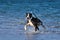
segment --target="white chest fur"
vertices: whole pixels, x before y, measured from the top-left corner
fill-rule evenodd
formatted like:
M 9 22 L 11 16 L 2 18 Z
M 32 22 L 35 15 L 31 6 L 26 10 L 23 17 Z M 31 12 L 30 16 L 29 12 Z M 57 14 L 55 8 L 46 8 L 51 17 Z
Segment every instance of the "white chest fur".
M 28 24 L 31 26 L 34 26 L 32 22 L 31 21 L 30 19 Z

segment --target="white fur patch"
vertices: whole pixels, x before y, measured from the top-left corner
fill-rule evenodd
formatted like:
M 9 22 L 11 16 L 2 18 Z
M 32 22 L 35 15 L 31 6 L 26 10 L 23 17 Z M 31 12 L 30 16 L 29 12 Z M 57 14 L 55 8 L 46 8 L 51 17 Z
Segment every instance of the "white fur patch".
M 34 26 L 32 22 L 30 21 L 32 20 L 29 20 L 29 24 L 30 26 Z

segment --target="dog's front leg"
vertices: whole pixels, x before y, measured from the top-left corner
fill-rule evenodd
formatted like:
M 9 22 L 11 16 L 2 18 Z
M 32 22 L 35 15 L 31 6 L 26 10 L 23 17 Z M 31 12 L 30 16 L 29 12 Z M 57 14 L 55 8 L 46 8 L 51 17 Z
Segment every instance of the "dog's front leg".
M 28 27 L 29 23 L 25 25 L 24 29 L 27 30 L 27 25 Z
M 25 25 L 24 29 L 27 30 L 27 25 Z

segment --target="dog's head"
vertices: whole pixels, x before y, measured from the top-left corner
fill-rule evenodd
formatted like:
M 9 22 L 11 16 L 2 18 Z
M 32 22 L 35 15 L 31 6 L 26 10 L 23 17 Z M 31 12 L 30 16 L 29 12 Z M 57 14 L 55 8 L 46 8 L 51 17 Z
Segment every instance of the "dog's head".
M 26 17 L 27 19 L 31 19 L 32 17 L 32 13 L 26 13 Z

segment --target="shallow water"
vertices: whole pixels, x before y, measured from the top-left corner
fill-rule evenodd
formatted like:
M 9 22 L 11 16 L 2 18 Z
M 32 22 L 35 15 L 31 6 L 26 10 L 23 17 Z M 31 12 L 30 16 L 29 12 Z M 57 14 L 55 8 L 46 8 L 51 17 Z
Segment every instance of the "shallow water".
M 8 1 L 0 0 L 0 40 L 60 40 L 60 1 L 58 0 L 49 1 L 45 0 L 47 1 L 41 1 L 43 0 L 39 1 L 38 0 L 36 1 L 25 1 L 21 0 L 23 1 L 16 0 L 18 1 L 14 0 L 13 1 L 11 0 L 6 0 Z M 25 21 L 26 21 L 25 17 L 25 13 L 27 12 L 31 12 L 31 11 L 36 14 L 38 18 L 42 20 L 44 25 L 45 25 L 46 29 L 45 31 L 40 25 L 39 29 L 40 28 L 39 32 L 34 32 L 34 29 L 32 27 L 28 27 L 29 30 L 25 31 L 24 29 Z

